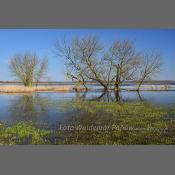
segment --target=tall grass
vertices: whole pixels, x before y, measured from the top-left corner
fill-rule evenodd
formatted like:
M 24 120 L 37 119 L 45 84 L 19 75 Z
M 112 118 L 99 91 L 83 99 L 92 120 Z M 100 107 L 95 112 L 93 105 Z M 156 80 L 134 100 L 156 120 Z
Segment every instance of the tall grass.
M 0 86 L 0 92 L 3 93 L 19 93 L 32 92 L 47 91 L 71 91 L 73 90 L 73 86 L 63 85 L 59 85 L 61 86 L 40 86 L 34 87 L 36 86 L 31 87 L 19 86 Z

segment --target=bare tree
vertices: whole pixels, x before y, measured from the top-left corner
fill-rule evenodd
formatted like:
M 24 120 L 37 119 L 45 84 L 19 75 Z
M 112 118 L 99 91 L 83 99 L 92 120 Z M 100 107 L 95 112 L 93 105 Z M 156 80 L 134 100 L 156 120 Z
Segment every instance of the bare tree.
M 48 59 L 44 58 L 46 59 L 40 60 L 38 62 L 38 68 L 36 70 L 35 75 L 34 73 L 35 78 L 34 76 L 34 80 L 36 83 L 36 87 L 38 85 L 39 81 L 43 78 L 44 78 L 46 71 L 48 67 Z
M 71 40 L 70 44 L 64 41 L 62 45 L 60 45 L 57 41 L 55 45 L 56 46 L 56 50 L 60 52 L 57 52 L 66 59 L 67 75 L 75 79 L 79 82 L 83 82 L 82 83 L 86 88 L 87 90 L 86 84 L 87 80 L 89 80 L 97 82 L 106 90 L 108 89 L 110 72 L 109 74 L 110 67 L 109 69 L 108 64 L 108 60 L 107 62 L 104 56 L 102 44 L 101 44 L 99 39 L 95 36 L 87 36 L 83 37 L 76 37 Z
M 160 53 L 153 51 L 151 53 L 147 53 L 143 54 L 142 59 L 143 57 L 142 62 L 140 66 L 139 76 L 138 79 L 139 83 L 138 84 L 137 91 L 139 91 L 141 86 L 145 80 L 149 80 L 150 79 L 156 74 L 160 72 L 162 64 L 161 57 Z
M 107 91 L 112 84 L 116 93 L 116 98 L 120 99 L 120 95 L 119 92 L 121 88 L 122 83 L 129 80 L 139 80 L 138 90 L 145 79 L 149 78 L 158 72 L 161 65 L 159 61 L 160 56 L 154 53 L 150 54 L 145 54 L 143 60 L 143 54 L 137 51 L 133 42 L 127 39 L 125 40 L 117 40 L 110 45 L 112 46 L 106 46 L 104 47 L 98 37 L 89 35 L 82 37 L 74 37 L 68 42 L 64 40 L 61 44 L 58 40 L 55 44 L 55 47 L 58 55 L 65 58 L 65 61 L 67 76 L 73 80 L 77 80 L 77 87 L 79 87 L 82 83 L 86 89 L 88 89 L 86 85 L 87 81 L 92 81 L 98 83 Z M 139 76 L 137 75 L 140 71 Z
M 33 53 L 27 53 L 27 52 L 24 54 L 17 54 L 11 58 L 9 65 L 9 69 L 12 75 L 13 76 L 15 77 L 24 84 L 24 86 L 32 87 L 34 81 L 38 83 L 41 78 L 43 78 L 44 75 L 46 71 L 48 63 L 47 59 L 39 59 L 37 55 Z
M 110 57 L 109 55 L 108 58 L 110 63 L 111 61 L 112 69 L 112 79 L 111 79 L 114 83 L 114 88 L 116 92 L 116 98 L 120 99 L 119 93 L 120 89 L 120 86 L 124 81 L 131 80 L 135 79 L 136 73 L 141 62 L 140 52 L 139 54 L 135 49 L 133 42 L 129 40 L 116 40 L 111 46 L 109 52 Z
M 79 87 L 81 82 L 87 91 L 88 89 L 86 85 L 86 77 L 85 77 L 83 68 L 81 64 L 81 60 L 78 58 L 77 58 L 75 53 L 73 49 L 73 43 L 69 44 L 68 43 L 64 37 L 63 41 L 56 41 L 55 44 L 55 48 L 57 52 L 57 56 L 62 58 L 62 56 L 65 60 L 66 72 L 67 78 L 69 78 L 73 81 L 76 80 L 77 82 L 77 90 L 79 90 Z

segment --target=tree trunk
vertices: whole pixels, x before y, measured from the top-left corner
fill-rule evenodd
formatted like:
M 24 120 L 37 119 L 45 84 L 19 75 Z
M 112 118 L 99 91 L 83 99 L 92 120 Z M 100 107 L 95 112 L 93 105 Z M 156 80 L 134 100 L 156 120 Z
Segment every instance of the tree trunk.
M 137 88 L 138 93 L 140 90 L 140 88 L 144 80 L 142 79 L 139 83 L 138 87 Z
M 108 87 L 106 86 L 104 86 L 104 91 L 107 92 L 108 91 Z
M 103 93 L 99 96 L 95 98 L 91 99 L 91 101 L 99 101 L 105 96 L 107 92 L 105 91 L 106 92 L 101 92 Z
M 83 81 L 83 86 L 85 87 L 85 91 L 88 91 L 88 87 L 86 86 L 86 82 Z
M 119 88 L 120 82 L 120 67 L 121 66 L 117 65 L 117 73 L 115 83 L 115 90 L 119 91 L 119 90 L 120 86 Z
M 121 100 L 120 95 L 120 91 L 118 90 L 119 91 L 115 91 L 115 96 L 116 102 L 120 102 Z
M 120 101 L 120 67 L 121 66 L 117 65 L 117 73 L 115 83 L 115 93 L 116 101 Z
M 143 100 L 142 96 L 141 96 L 139 91 L 137 91 L 140 101 L 142 102 Z
M 80 92 L 80 81 L 78 81 L 76 85 L 76 90 L 75 88 L 76 92 Z

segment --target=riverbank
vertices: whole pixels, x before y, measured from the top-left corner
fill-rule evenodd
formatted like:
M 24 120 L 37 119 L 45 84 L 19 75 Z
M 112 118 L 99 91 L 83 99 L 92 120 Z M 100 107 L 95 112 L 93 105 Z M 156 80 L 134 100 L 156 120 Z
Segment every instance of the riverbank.
M 175 90 L 175 86 L 173 85 L 141 85 L 140 89 L 138 90 L 143 91 L 168 91 Z M 131 91 L 137 91 L 138 86 L 137 85 L 125 86 L 123 85 L 121 89 Z
M 31 87 L 27 87 L 21 86 L 15 85 L 17 86 L 0 86 L 0 93 L 21 93 L 36 92 L 59 92 L 72 91 L 74 88 L 74 86 L 66 85 L 68 86 L 64 86 L 58 85 L 60 86 L 43 86 Z
M 26 87 L 22 85 L 1 85 L 0 88 L 0 93 L 23 93 L 40 92 L 65 92 L 76 91 L 76 89 L 75 85 L 56 85 L 52 86 L 50 85 L 46 86 L 42 86 L 42 85 L 30 87 Z M 175 86 L 167 85 L 143 85 L 140 87 L 140 91 L 168 91 L 175 90 Z M 122 87 L 121 85 L 121 90 L 133 91 L 137 91 L 137 87 L 136 85 L 132 85 L 128 86 L 123 85 Z M 99 89 L 99 86 L 95 86 L 93 87 L 89 87 L 88 91 L 89 90 L 103 90 L 101 86 Z M 85 89 L 84 87 L 80 87 L 79 89 L 80 93 L 81 91 L 85 91 Z M 108 90 L 113 90 L 113 87 L 112 87 Z

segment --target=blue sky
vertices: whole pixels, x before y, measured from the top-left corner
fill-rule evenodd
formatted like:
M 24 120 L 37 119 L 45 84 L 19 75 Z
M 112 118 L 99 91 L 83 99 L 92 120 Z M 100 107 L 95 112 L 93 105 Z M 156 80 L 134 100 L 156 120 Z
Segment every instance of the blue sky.
M 0 29 L 0 81 L 7 80 L 14 80 L 14 78 L 10 76 L 8 69 L 8 61 L 14 54 L 19 53 L 23 53 L 26 51 L 36 52 L 40 56 L 46 56 L 49 60 L 49 64 L 48 75 L 52 81 L 64 81 L 65 77 L 64 64 L 62 59 L 55 56 L 54 47 L 53 45 L 56 39 L 61 39 L 65 34 L 68 40 L 70 38 L 73 36 L 82 36 L 88 34 L 95 34 L 99 36 L 104 44 L 108 44 L 107 45 L 116 39 L 123 39 L 128 38 L 135 41 L 136 48 L 140 51 L 148 51 L 154 49 L 160 51 L 163 57 L 163 63 L 162 72 L 153 79 L 162 80 L 175 80 L 175 29 Z

